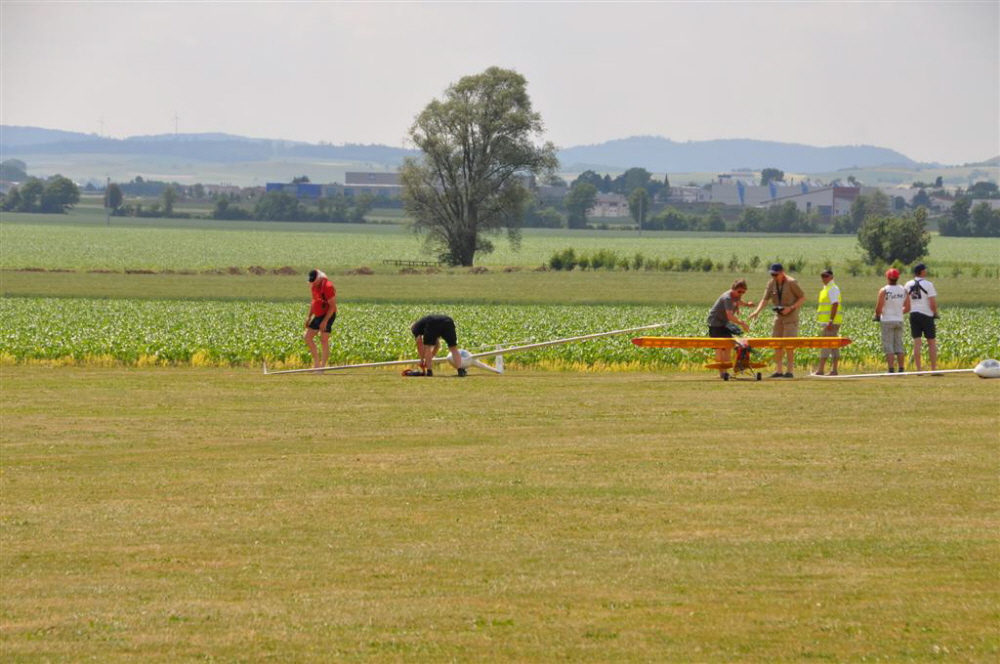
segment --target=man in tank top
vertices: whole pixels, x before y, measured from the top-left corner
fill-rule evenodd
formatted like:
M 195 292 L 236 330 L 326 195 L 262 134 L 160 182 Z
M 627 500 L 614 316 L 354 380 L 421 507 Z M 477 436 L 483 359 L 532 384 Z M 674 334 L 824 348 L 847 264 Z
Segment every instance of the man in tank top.
M 905 289 L 897 284 L 900 274 L 897 269 L 891 268 L 885 273 L 887 284 L 879 290 L 875 310 L 875 320 L 880 321 L 882 346 L 885 354 L 889 374 L 895 372 L 897 365 L 899 373 L 904 371 L 905 357 L 905 351 L 903 345 L 903 329 L 904 315 L 910 311 L 910 300 L 909 295 Z

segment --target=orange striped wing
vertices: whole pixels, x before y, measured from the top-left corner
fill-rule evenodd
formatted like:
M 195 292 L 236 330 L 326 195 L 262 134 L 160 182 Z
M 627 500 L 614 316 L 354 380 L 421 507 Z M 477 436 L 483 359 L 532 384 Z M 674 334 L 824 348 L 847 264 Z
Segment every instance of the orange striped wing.
M 638 347 L 657 348 L 705 349 L 722 348 L 732 348 L 736 342 L 736 339 L 716 338 L 644 336 L 632 339 L 632 343 Z M 842 337 L 787 337 L 783 338 L 753 338 L 743 339 L 751 348 L 838 348 L 850 345 L 851 339 Z

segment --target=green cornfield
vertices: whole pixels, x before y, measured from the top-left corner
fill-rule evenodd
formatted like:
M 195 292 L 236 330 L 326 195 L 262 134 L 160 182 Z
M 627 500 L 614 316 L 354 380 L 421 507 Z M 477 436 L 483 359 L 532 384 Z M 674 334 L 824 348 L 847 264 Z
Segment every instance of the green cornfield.
M 302 366 L 309 357 L 301 338 L 307 308 L 302 304 L 209 301 L 1 298 L 0 303 L 0 354 L 7 362 L 38 361 L 135 365 L 169 365 L 180 364 L 236 366 L 267 362 L 289 367 Z M 530 343 L 659 323 L 666 326 L 649 334 L 704 336 L 706 308 L 687 306 L 516 306 L 484 305 L 449 305 L 443 310 L 457 321 L 460 346 L 474 352 L 493 348 L 498 344 Z M 342 304 L 335 324 L 331 354 L 331 364 L 393 360 L 413 357 L 414 349 L 408 328 L 414 319 L 438 309 L 420 305 Z M 708 353 L 677 350 L 638 349 L 629 342 L 630 334 L 524 352 L 508 358 L 511 366 L 578 369 L 677 368 L 702 363 Z M 1000 320 L 994 307 L 950 307 L 939 322 L 939 350 L 942 367 L 968 367 L 986 357 L 1000 357 Z M 845 364 L 877 366 L 881 361 L 879 326 L 871 320 L 868 310 L 848 310 L 842 333 L 854 340 L 843 352 Z M 763 316 L 752 330 L 753 336 L 768 336 L 770 316 Z M 797 356 L 807 362 L 815 358 L 817 350 L 804 350 Z M 801 335 L 816 334 L 816 324 L 804 323 Z

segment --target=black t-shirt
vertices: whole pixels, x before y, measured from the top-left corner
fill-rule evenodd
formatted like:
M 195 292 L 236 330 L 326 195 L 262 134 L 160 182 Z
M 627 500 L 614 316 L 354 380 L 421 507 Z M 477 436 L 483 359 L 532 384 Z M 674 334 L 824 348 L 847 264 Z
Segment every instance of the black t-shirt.
M 457 345 L 457 336 L 453 319 L 447 315 L 433 314 L 422 317 L 411 326 L 411 331 L 414 337 L 422 336 L 424 344 L 433 345 L 437 343 L 438 338 L 443 338 L 449 347 Z

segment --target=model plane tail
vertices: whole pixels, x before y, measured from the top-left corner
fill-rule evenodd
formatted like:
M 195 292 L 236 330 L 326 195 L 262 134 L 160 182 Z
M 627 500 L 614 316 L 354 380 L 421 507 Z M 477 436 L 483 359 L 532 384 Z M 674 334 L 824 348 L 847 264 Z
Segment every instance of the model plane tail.
M 470 365 L 502 375 L 504 372 L 504 366 L 502 356 L 498 356 L 494 366 L 490 366 L 490 365 L 477 359 L 471 359 Z

